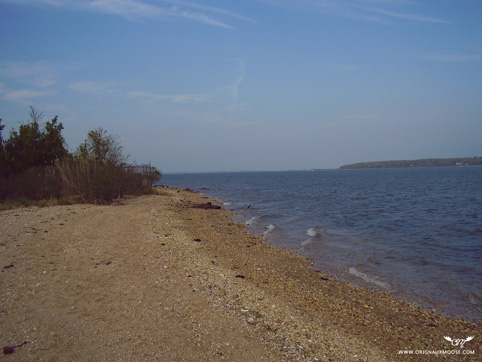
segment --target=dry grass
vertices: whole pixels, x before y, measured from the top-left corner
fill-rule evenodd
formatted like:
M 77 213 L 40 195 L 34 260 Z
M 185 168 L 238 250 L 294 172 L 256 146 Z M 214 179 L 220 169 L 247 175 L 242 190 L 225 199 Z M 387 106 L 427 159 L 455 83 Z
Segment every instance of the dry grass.
M 38 200 L 33 200 L 25 198 L 18 198 L 14 199 L 0 200 L 0 210 L 8 210 L 29 207 L 40 207 L 38 208 L 56 206 L 69 205 L 76 204 L 81 202 L 80 198 L 75 196 L 71 196 L 58 199 L 54 198 Z

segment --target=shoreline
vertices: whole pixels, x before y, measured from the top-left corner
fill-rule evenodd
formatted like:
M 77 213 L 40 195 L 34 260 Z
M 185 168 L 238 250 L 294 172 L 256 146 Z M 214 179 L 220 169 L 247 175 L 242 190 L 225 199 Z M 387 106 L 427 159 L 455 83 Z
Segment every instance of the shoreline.
M 399 355 L 400 350 L 462 350 L 451 345 L 443 336 L 459 339 L 474 335 L 474 340 L 466 343 L 463 350 L 473 350 L 475 354 L 446 356 L 448 360 L 480 360 L 481 325 L 463 320 L 455 320 L 402 301 L 334 279 L 312 269 L 309 261 L 293 252 L 272 246 L 261 237 L 249 233 L 243 225 L 234 222 L 234 213 L 221 208 L 192 206 L 217 205 L 214 200 L 195 192 L 161 187 L 158 195 L 128 199 L 120 206 L 71 205 L 40 209 L 32 208 L 0 212 L 1 228 L 0 244 L 1 292 L 2 309 L 0 319 L 5 331 L 0 338 L 1 346 L 14 346 L 29 341 L 9 357 L 11 361 L 68 359 L 87 360 L 156 360 L 307 361 L 402 361 L 419 360 L 416 355 Z M 423 360 L 438 360 L 440 356 L 426 355 Z
M 455 319 L 463 319 L 478 324 L 482 323 L 482 316 L 476 316 L 476 311 L 472 310 L 468 313 L 462 313 L 460 307 L 453 308 L 445 301 L 439 300 L 420 294 L 418 294 L 408 288 L 385 281 L 379 281 L 377 276 L 368 276 L 362 272 L 358 271 L 354 265 L 342 265 L 342 267 L 336 267 L 324 265 L 316 256 L 311 256 L 307 253 L 303 254 L 303 250 L 298 247 L 294 244 L 274 238 L 270 239 L 271 227 L 278 227 L 274 225 L 268 225 L 263 228 L 259 227 L 257 229 L 252 227 L 252 219 L 258 218 L 259 216 L 250 219 L 244 216 L 241 210 L 239 213 L 234 210 L 226 209 L 233 213 L 236 221 L 246 226 L 247 232 L 264 238 L 268 244 L 277 248 L 291 250 L 302 257 L 308 260 L 315 271 L 321 272 L 344 283 L 352 284 L 363 289 L 367 289 L 379 293 L 387 294 L 397 299 L 420 307 L 427 310 L 432 310 L 448 318 Z M 203 190 L 199 190 L 185 189 L 189 191 L 197 192 L 207 197 L 212 198 L 225 207 L 225 200 L 203 193 Z

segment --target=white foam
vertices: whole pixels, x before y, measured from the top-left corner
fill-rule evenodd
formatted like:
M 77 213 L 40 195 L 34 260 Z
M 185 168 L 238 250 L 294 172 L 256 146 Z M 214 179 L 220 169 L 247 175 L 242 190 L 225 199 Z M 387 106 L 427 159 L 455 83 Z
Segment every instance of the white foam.
M 323 228 L 319 226 L 315 226 L 307 230 L 306 233 L 310 238 L 316 238 L 314 237 L 323 238 L 324 236 L 324 234 L 325 232 Z
M 272 225 L 270 225 L 266 227 L 266 231 L 263 232 L 263 236 L 266 236 L 276 228 L 276 226 L 271 224 Z
M 314 241 L 310 238 L 306 240 L 301 243 L 301 246 L 305 246 L 310 244 Z
M 308 229 L 306 233 L 308 236 L 313 237 L 317 236 L 318 234 L 318 232 L 316 227 L 314 227 L 309 229 Z
M 246 225 L 251 225 L 256 222 L 257 218 L 258 219 L 260 218 L 256 216 L 246 221 L 245 222 Z
M 350 267 L 348 271 L 349 271 L 349 273 L 369 283 L 374 284 L 383 288 L 388 289 L 389 285 L 386 283 L 381 281 L 376 277 L 371 277 L 366 274 L 359 271 L 354 267 Z

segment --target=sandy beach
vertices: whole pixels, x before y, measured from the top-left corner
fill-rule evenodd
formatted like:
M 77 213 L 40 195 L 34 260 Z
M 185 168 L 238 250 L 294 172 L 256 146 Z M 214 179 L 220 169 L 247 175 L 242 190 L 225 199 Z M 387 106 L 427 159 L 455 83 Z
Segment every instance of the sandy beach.
M 215 202 L 200 194 L 176 189 L 158 188 L 159 194 L 125 199 L 111 206 L 75 205 L 0 211 L 0 349 L 0 361 L 433 361 L 482 361 L 481 326 L 465 320 L 454 320 L 380 293 L 342 282 L 312 269 L 310 263 L 293 252 L 268 245 L 262 237 L 249 234 L 243 225 L 235 223 L 231 212 L 216 207 Z

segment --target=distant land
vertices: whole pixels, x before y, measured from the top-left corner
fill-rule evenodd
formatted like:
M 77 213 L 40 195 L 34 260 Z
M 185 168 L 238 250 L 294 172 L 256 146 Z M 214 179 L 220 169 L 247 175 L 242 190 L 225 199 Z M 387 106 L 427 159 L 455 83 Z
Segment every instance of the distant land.
M 482 157 L 475 157 L 471 158 L 434 158 L 430 159 L 386 161 L 364 162 L 345 165 L 341 166 L 340 169 L 370 169 L 393 168 L 427 167 L 437 167 L 460 166 L 469 166 L 482 165 Z

